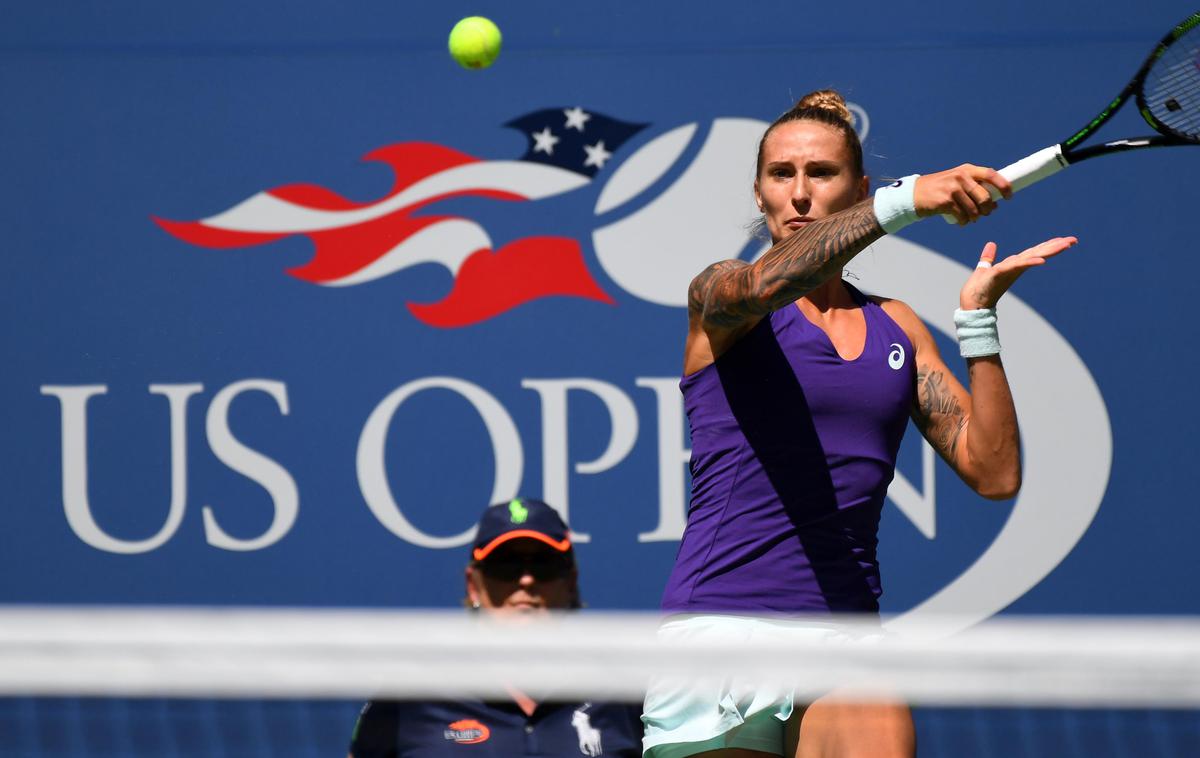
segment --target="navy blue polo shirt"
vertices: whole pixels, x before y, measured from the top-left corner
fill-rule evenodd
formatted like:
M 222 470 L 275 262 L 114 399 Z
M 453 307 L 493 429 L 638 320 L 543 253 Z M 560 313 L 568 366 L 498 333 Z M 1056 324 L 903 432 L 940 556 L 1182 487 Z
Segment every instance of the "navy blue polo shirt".
M 372 701 L 365 706 L 356 726 L 350 749 L 353 758 L 515 758 L 521 756 L 551 756 L 557 758 L 584 756 L 617 756 L 623 758 L 640 758 L 642 730 L 640 719 L 641 706 L 603 703 L 540 703 L 529 717 L 513 702 L 487 702 L 466 700 L 441 702 Z

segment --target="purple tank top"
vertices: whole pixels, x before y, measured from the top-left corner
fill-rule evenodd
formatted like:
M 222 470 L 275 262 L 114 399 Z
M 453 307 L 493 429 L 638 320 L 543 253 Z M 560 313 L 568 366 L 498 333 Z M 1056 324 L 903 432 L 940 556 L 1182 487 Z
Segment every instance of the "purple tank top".
M 877 612 L 881 589 L 876 550 L 880 513 L 916 390 L 913 348 L 904 331 L 876 304 L 846 284 L 865 315 L 867 336 L 861 356 L 843 361 L 824 332 L 809 321 L 794 304 L 771 313 L 712 364 L 680 381 L 691 430 L 692 491 L 687 525 L 662 603 L 665 612 L 803 613 Z

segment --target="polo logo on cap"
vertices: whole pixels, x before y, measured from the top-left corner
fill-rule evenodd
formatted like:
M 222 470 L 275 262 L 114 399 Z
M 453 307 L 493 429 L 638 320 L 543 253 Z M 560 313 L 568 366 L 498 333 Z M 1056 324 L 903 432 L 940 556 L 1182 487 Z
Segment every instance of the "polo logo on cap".
M 510 521 L 514 524 L 521 524 L 525 523 L 529 516 L 529 512 L 519 499 L 514 499 L 509 503 Z
M 444 738 L 449 741 L 451 740 L 459 744 L 476 744 L 486 741 L 490 736 L 490 729 L 477 720 L 471 719 L 464 719 L 449 724 L 449 728 L 444 731 Z

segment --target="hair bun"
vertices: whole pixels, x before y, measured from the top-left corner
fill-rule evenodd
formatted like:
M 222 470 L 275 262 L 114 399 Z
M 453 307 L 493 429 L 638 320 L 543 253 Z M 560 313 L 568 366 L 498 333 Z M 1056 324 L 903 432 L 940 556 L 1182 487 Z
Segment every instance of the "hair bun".
M 849 124 L 853 123 L 852 115 L 841 95 L 833 90 L 818 90 L 807 94 L 798 101 L 795 108 L 813 108 L 828 111 L 837 116 Z

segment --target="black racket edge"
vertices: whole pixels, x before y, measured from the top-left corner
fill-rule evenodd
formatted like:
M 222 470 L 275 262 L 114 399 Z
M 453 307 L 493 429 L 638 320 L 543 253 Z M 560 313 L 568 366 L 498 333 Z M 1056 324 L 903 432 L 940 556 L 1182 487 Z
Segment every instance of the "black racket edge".
M 1070 166 L 1093 157 L 1140 149 L 1165 147 L 1200 146 L 1200 142 L 1189 138 L 1184 138 L 1171 135 L 1156 135 L 1131 138 L 1127 138 L 1085 147 L 1068 152 L 1064 150 L 1063 157 Z
M 1060 144 L 1063 159 L 1070 165 L 1096 156 L 1143 148 L 1184 146 L 1200 144 L 1196 140 L 1178 133 L 1154 117 L 1145 102 L 1143 88 L 1146 76 L 1155 63 L 1167 49 L 1185 34 L 1200 25 L 1200 11 L 1196 11 L 1179 23 L 1163 36 L 1124 89 L 1107 105 L 1105 109 L 1086 125 Z M 1073 147 L 1094 133 L 1122 107 L 1131 95 L 1135 95 L 1139 111 L 1147 123 L 1160 135 L 1122 139 L 1077 149 Z

